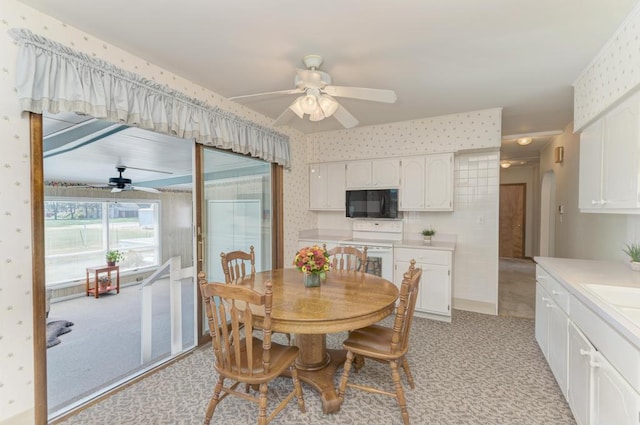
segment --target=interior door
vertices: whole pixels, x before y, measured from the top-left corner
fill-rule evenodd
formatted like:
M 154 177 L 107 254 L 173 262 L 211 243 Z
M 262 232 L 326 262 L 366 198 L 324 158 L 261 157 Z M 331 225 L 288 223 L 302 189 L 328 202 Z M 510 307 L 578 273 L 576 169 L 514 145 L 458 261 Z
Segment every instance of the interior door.
M 524 258 L 525 229 L 525 213 L 526 191 L 526 184 L 522 183 L 516 184 L 500 184 L 500 191 L 499 230 L 499 253 L 500 257 L 505 257 Z

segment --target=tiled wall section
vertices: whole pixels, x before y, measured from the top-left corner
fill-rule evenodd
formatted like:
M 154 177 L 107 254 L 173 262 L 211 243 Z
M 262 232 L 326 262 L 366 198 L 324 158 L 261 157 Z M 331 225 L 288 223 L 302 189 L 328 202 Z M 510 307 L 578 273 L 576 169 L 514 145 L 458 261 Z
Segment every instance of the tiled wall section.
M 457 152 L 455 163 L 455 187 L 454 212 L 405 212 L 405 235 L 418 235 L 423 228 L 432 225 L 438 232 L 458 234 L 458 243 L 455 258 L 454 281 L 454 298 L 486 304 L 479 305 L 481 311 L 490 312 L 492 308 L 487 304 L 495 304 L 497 300 L 499 167 L 499 148 L 501 140 L 501 109 L 492 109 L 405 122 L 309 135 L 309 162 L 317 162 L 444 152 Z M 326 229 L 349 230 L 351 223 L 342 213 L 318 212 L 318 228 Z M 480 148 L 486 148 L 481 152 L 463 152 Z
M 0 188 L 0 423 L 16 423 L 15 417 L 19 415 L 24 423 L 33 423 L 29 412 L 34 406 L 32 323 L 30 197 L 29 116 L 21 113 L 15 93 L 15 65 L 17 46 L 7 32 L 10 28 L 23 27 L 56 41 L 168 86 L 187 95 L 216 106 L 262 125 L 270 126 L 271 120 L 236 103 L 228 101 L 221 96 L 139 58 L 13 0 L 0 0 L 0 177 L 4 183 Z M 306 180 L 307 174 L 305 139 L 303 134 L 286 128 L 277 128 L 290 136 L 293 168 L 285 174 L 285 252 L 294 251 L 298 230 L 310 227 L 316 216 L 306 210 L 307 198 Z
M 636 7 L 634 11 L 589 66 L 574 83 L 574 127 L 576 131 L 581 129 L 587 124 L 630 91 L 636 89 L 640 83 L 640 29 L 640 7 Z

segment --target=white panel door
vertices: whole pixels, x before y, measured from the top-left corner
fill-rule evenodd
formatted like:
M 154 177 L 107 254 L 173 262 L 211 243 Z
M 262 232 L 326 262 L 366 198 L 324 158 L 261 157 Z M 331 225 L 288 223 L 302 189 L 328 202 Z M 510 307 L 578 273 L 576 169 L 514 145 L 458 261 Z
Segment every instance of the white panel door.
M 372 188 L 398 188 L 400 183 L 400 160 L 397 158 L 391 158 L 389 159 L 380 159 L 372 160 Z
M 422 210 L 425 206 L 425 156 L 417 156 L 401 159 L 401 184 L 399 190 L 399 202 L 400 200 L 399 210 Z
M 634 96 L 616 108 L 605 117 L 605 135 L 603 149 L 603 185 L 602 192 L 606 208 L 638 208 L 638 161 L 640 137 L 640 96 Z
M 441 265 L 421 264 L 418 266 L 422 268 L 422 274 L 419 291 L 419 302 L 420 310 L 432 313 L 450 315 L 451 288 L 450 275 L 450 267 Z
M 549 355 L 548 359 L 550 367 L 563 394 L 567 397 L 567 358 L 568 336 L 568 325 L 569 321 L 566 315 L 554 301 L 550 301 L 547 305 L 549 322 L 548 323 L 548 351 Z
M 579 197 L 579 209 L 586 210 L 597 208 L 601 208 L 602 203 L 602 154 L 603 132 L 603 120 L 598 120 L 594 124 L 583 130 L 580 136 Z
M 330 163 L 326 164 L 326 191 L 327 209 L 334 210 L 345 210 L 346 175 L 345 164 L 343 161 L 338 163 Z
M 426 158 L 426 172 L 425 174 L 426 182 L 425 208 L 429 210 L 453 210 L 453 154 L 439 154 L 437 155 L 428 155 Z
M 547 303 L 549 303 L 549 297 L 546 291 L 540 283 L 536 282 L 536 293 L 535 316 L 535 337 L 545 358 L 549 361 L 548 344 L 548 312 Z
M 372 184 L 371 182 L 372 170 L 371 160 L 364 160 L 360 161 L 351 161 L 347 162 L 346 171 L 346 189 L 357 189 L 370 188 Z
M 593 410 L 592 425 L 636 425 L 639 423 L 640 407 L 640 396 L 599 352 L 594 352 L 594 359 L 593 384 Z
M 328 203 L 327 196 L 327 163 L 317 163 L 315 164 L 310 164 L 309 169 L 309 208 L 313 210 L 321 209 L 325 209 Z
M 578 425 L 590 425 L 590 411 L 591 357 L 594 349 L 587 339 L 573 323 L 569 323 L 569 335 L 568 358 L 568 401 L 575 419 Z

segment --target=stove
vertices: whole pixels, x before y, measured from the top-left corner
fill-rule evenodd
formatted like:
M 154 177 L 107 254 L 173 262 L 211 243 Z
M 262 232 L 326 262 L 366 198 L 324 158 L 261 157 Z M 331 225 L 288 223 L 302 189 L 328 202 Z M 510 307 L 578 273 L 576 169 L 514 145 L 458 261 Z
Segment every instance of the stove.
M 367 259 L 366 272 L 380 276 L 393 283 L 394 258 L 393 260 L 393 246 L 394 242 L 401 241 L 403 237 L 403 222 L 396 220 L 354 220 L 352 226 L 352 238 L 341 240 L 340 245 L 345 246 L 353 246 L 361 250 L 366 246 L 367 248 Z

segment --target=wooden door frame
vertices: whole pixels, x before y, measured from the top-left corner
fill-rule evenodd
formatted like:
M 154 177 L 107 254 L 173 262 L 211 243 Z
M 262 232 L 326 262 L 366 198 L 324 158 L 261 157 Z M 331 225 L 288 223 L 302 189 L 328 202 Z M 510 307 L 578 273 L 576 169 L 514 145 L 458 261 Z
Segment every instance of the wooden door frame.
M 500 183 L 500 188 L 503 186 L 519 186 L 523 187 L 523 195 L 522 216 L 522 258 L 527 258 L 526 255 L 526 210 L 527 184 L 525 183 Z

